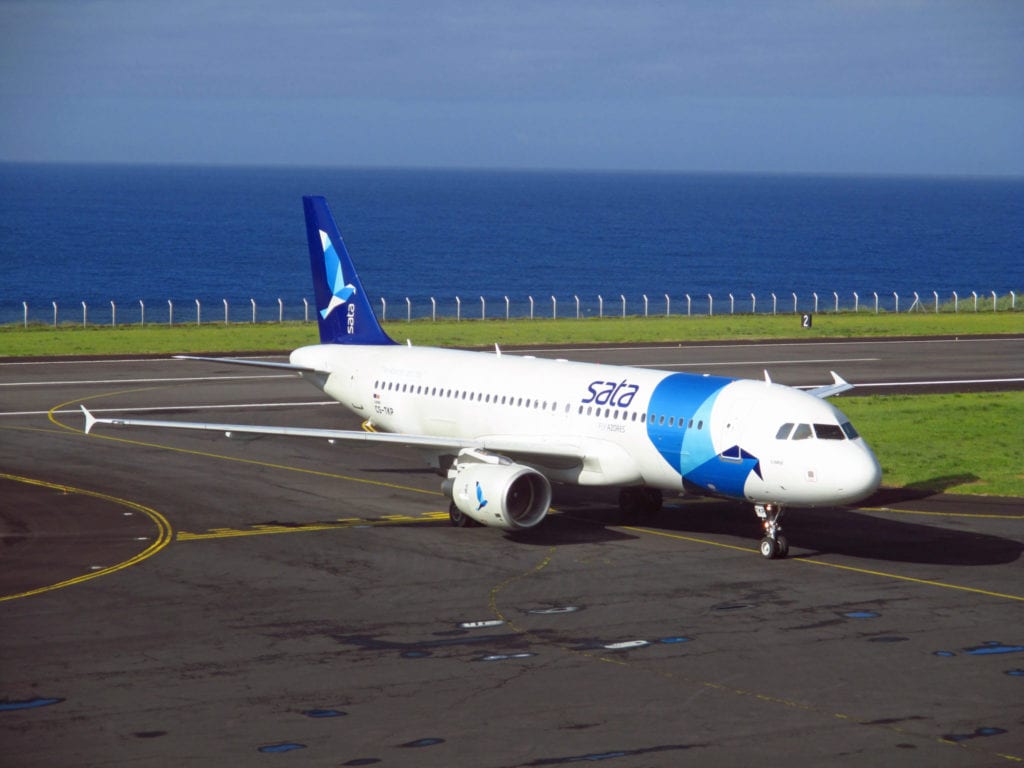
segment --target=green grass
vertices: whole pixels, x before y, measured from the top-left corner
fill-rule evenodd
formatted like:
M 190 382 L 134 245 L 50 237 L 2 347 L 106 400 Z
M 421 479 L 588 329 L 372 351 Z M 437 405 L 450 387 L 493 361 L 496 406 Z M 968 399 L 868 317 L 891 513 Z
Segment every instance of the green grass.
M 1024 392 L 907 396 L 845 397 L 837 401 L 870 443 L 883 466 L 885 485 L 927 491 L 1024 497 Z M 816 339 L 854 337 L 1008 334 L 1024 334 L 1024 311 L 950 313 L 845 313 L 816 315 L 811 329 L 803 329 L 796 315 L 737 315 L 545 320 L 390 321 L 385 328 L 396 340 L 421 345 L 484 347 L 498 343 L 505 346 L 694 341 L 732 339 Z M 314 324 L 292 323 L 121 326 L 116 328 L 93 326 L 0 326 L 0 357 L 82 355 L 117 355 L 283 351 L 318 341 Z
M 845 397 L 834 401 L 849 417 L 874 450 L 882 466 L 884 485 L 936 492 L 1024 497 L 1024 391 L 991 393 Z
M 563 344 L 673 342 L 731 339 L 752 340 L 794 338 L 809 339 L 855 337 L 998 334 L 1024 333 L 1024 311 L 892 314 L 847 313 L 815 315 L 812 329 L 801 328 L 798 315 L 740 315 L 604 318 L 544 320 L 438 320 L 390 321 L 385 330 L 399 342 L 408 339 L 419 345 L 483 347 L 499 343 L 505 346 Z M 208 352 L 286 350 L 318 341 L 315 325 L 298 322 L 234 324 L 120 326 L 116 327 L 65 325 L 0 326 L 0 357 L 28 356 L 201 353 Z

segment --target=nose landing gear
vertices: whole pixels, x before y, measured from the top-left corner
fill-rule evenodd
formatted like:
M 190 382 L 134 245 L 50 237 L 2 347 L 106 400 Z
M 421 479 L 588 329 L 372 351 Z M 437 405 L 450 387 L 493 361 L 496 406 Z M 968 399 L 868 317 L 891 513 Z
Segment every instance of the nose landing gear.
M 774 559 L 785 558 L 788 554 L 789 549 L 788 540 L 782 534 L 782 528 L 779 521 L 783 513 L 782 506 L 773 504 L 757 504 L 754 509 L 758 517 L 763 520 L 765 534 L 760 543 L 760 552 L 766 559 Z

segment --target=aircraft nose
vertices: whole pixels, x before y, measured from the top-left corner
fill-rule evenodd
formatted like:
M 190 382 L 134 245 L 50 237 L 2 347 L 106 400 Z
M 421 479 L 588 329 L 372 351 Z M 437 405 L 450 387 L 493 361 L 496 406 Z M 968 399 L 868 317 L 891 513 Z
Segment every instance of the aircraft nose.
M 882 472 L 880 465 L 872 451 L 866 446 L 858 446 L 860 449 L 850 462 L 847 474 L 848 481 L 845 485 L 850 497 L 850 501 L 855 501 L 863 499 L 874 493 L 878 488 L 881 482 Z

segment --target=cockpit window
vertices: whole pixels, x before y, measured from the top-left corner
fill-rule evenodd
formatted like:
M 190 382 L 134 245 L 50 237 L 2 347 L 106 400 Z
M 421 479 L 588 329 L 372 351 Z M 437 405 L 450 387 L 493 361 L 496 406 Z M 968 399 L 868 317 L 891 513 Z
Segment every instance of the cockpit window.
M 838 424 L 825 424 L 815 423 L 814 428 L 816 435 L 819 439 L 830 440 L 844 440 L 844 433 Z
M 801 440 L 813 437 L 813 433 L 809 424 L 798 424 L 792 435 L 792 440 Z
M 847 421 L 841 424 L 841 428 L 846 435 L 848 439 L 853 440 L 858 438 L 859 434 L 857 431 L 849 421 Z
M 793 427 L 793 423 L 784 423 L 779 429 L 776 435 L 776 439 L 783 440 L 787 440 Z

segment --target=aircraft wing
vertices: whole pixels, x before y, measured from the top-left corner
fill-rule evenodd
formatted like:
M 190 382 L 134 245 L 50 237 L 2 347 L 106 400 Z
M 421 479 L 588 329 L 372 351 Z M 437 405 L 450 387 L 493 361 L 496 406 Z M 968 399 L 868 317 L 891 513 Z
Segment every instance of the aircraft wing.
M 217 423 L 115 418 L 96 418 L 84 405 L 80 405 L 85 418 L 84 432 L 88 435 L 96 424 L 182 429 L 222 432 L 229 436 L 234 433 L 276 435 L 325 439 L 330 441 L 375 442 L 429 450 L 452 451 L 469 448 L 514 455 L 522 455 L 578 461 L 585 455 L 579 446 L 542 441 L 497 436 L 471 439 L 398 433 L 383 433 L 352 430 Z

